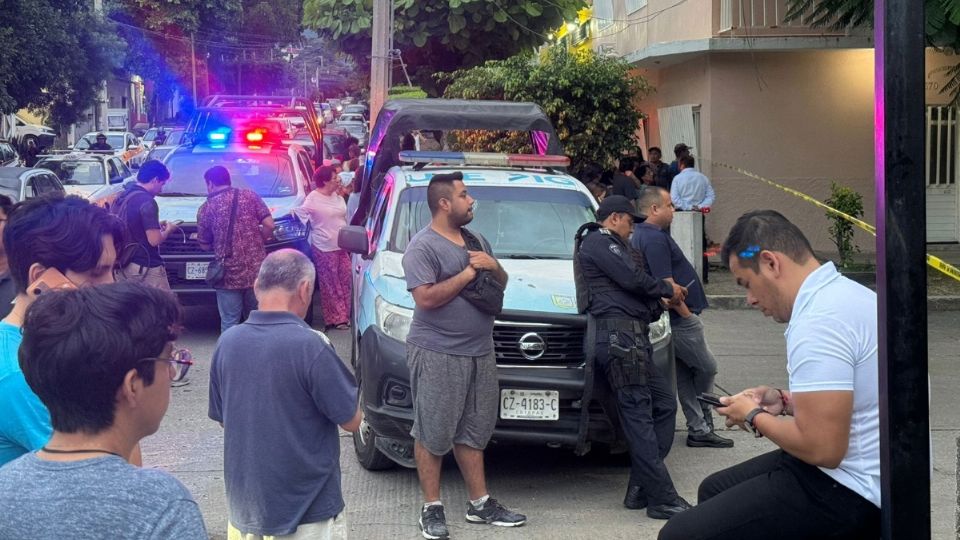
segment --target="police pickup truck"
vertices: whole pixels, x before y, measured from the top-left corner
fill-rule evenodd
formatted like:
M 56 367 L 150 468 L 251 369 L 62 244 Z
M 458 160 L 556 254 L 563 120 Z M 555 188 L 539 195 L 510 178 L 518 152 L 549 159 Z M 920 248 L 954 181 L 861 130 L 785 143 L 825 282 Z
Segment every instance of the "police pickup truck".
M 496 319 L 493 334 L 500 387 L 499 418 L 492 441 L 571 447 L 585 453 L 592 441 L 615 446 L 623 441 L 615 417 L 606 415 L 600 396 L 583 401 L 590 367 L 584 353 L 585 316 L 577 312 L 572 260 L 574 234 L 581 224 L 595 220 L 596 202 L 582 183 L 558 170 L 570 162 L 565 156 L 399 151 L 399 164 L 389 168 L 370 195 L 369 208 L 360 225 L 343 229 L 339 244 L 354 254 L 352 327 L 355 331 L 352 360 L 360 387 L 360 399 L 366 418 L 353 438 L 357 457 L 362 466 L 373 471 L 397 464 L 414 467 L 410 430 L 413 421 L 410 379 L 405 356 L 405 341 L 413 315 L 414 300 L 406 288 L 401 258 L 412 237 L 432 219 L 427 204 L 427 187 L 432 174 L 460 171 L 475 202 L 474 219 L 468 227 L 481 233 L 491 244 L 495 255 L 509 275 L 502 312 Z M 666 314 L 649 327 L 656 365 L 672 379 L 673 359 L 669 319 Z

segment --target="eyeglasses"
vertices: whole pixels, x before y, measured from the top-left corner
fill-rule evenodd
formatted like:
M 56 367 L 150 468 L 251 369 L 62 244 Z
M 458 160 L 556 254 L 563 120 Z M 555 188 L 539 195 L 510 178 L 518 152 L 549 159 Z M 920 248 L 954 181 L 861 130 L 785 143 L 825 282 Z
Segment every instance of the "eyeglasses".
M 145 358 L 138 361 L 138 363 L 151 362 L 168 362 L 169 375 L 172 382 L 178 382 L 184 379 L 189 369 L 194 363 L 191 352 L 187 349 L 174 349 L 170 358 L 155 357 L 153 358 Z

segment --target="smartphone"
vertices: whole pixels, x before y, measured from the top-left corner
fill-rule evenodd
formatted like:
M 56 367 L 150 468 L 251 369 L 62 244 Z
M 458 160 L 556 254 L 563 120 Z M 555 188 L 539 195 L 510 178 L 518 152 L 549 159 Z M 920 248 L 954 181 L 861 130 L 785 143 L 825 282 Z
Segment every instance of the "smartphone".
M 722 403 L 717 395 L 710 393 L 702 393 L 696 398 L 700 401 L 709 405 L 716 407 L 725 407 L 726 405 Z
M 76 285 L 63 275 L 60 271 L 55 268 L 47 268 L 38 278 L 38 279 L 28 286 L 27 292 L 34 296 L 38 296 L 48 291 L 76 289 Z

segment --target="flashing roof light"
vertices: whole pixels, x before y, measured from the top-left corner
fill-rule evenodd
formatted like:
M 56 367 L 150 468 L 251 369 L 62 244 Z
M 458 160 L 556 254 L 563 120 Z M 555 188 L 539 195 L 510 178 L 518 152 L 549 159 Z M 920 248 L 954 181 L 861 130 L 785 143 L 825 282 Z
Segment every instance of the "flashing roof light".
M 231 130 L 225 127 L 221 127 L 211 131 L 207 134 L 208 141 L 212 143 L 222 143 L 226 142 Z
M 399 155 L 400 161 L 406 163 L 428 163 L 438 165 L 465 165 L 503 167 L 537 167 L 541 168 L 556 167 L 569 167 L 570 161 L 567 156 L 553 155 L 516 154 L 470 152 L 435 152 L 401 151 Z
M 246 142 L 252 143 L 256 143 L 263 142 L 265 138 L 267 131 L 265 128 L 255 128 L 245 133 L 245 138 Z

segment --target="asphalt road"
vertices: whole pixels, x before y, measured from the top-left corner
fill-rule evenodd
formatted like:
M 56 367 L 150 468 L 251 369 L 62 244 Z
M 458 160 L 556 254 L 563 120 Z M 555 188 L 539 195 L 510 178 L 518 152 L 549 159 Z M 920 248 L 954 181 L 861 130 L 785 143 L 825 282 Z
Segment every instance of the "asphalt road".
M 655 538 L 663 522 L 648 519 L 644 512 L 626 510 L 621 503 L 627 480 L 628 460 L 595 453 L 579 458 L 563 448 L 515 447 L 492 447 L 487 454 L 488 483 L 492 495 L 530 518 L 526 526 L 513 530 L 467 524 L 461 517 L 467 496 L 453 460 L 445 462 L 442 491 L 453 539 L 630 538 Z M 189 384 L 174 389 L 170 408 L 158 433 L 143 441 L 144 465 L 170 471 L 190 489 L 202 510 L 211 538 L 226 538 L 227 515 L 223 477 L 221 427 L 207 418 L 208 365 L 217 334 L 216 308 L 191 308 L 181 344 L 190 348 L 199 361 L 190 372 Z M 931 420 L 934 455 L 932 510 L 934 539 L 956 539 L 958 438 L 960 430 L 956 391 L 960 386 L 958 359 L 960 312 L 930 313 Z M 341 464 L 350 536 L 355 539 L 421 538 L 416 524 L 421 497 L 415 471 L 400 468 L 379 472 L 364 471 L 354 459 L 352 441 L 345 433 L 341 439 Z M 786 385 L 783 327 L 752 311 L 708 311 L 704 317 L 708 340 L 721 366 L 717 382 L 732 392 L 759 383 Z M 736 430 L 726 434 L 737 441 L 733 449 L 694 449 L 685 447 L 681 412 L 674 446 L 666 462 L 681 495 L 695 503 L 698 483 L 708 474 L 773 449 L 773 444 Z M 345 331 L 333 331 L 329 335 L 342 358 L 350 358 L 349 339 Z M 271 442 L 263 441 L 265 452 Z

